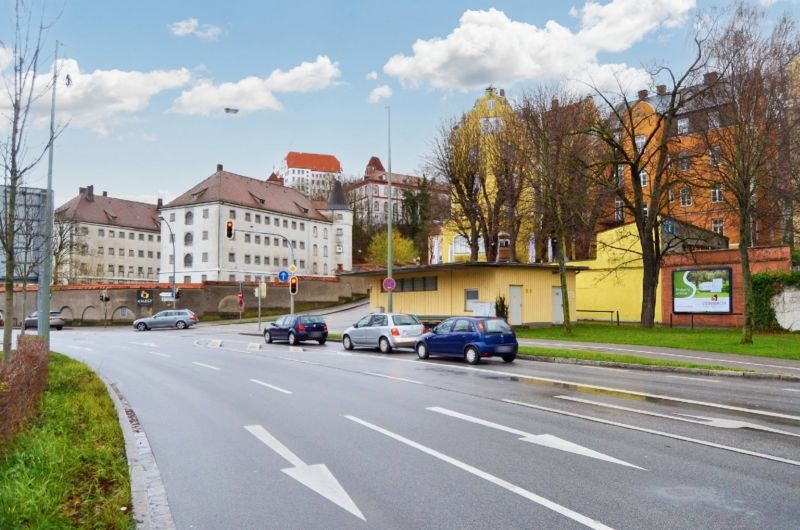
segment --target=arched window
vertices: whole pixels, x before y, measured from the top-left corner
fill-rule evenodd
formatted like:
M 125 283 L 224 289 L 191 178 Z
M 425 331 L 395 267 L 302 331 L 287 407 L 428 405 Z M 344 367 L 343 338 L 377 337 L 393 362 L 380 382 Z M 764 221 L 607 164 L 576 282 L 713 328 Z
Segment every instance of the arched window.
M 317 256 L 318 252 L 318 248 L 317 244 L 314 244 L 312 248 L 312 254 L 313 256 Z
M 313 229 L 313 237 L 318 237 L 318 230 L 317 226 L 314 226 Z
M 193 235 L 191 232 L 187 232 L 184 237 L 184 245 L 187 246 L 191 246 L 193 243 Z
M 685 207 L 692 205 L 692 198 L 691 189 L 688 187 L 682 187 L 680 191 L 680 205 Z
M 328 248 L 326 244 L 324 247 L 323 245 L 323 257 L 328 257 Z
M 318 266 L 317 262 L 314 262 L 312 268 L 312 274 L 318 274 Z
M 193 258 L 192 254 L 186 254 L 184 257 L 184 267 L 192 267 L 193 263 Z
M 323 228 L 323 238 L 326 239 L 328 238 L 328 230 L 327 228 Z
M 185 225 L 192 225 L 193 223 L 193 212 L 190 210 L 185 213 Z
M 328 265 L 326 262 L 323 266 L 323 271 L 324 275 L 328 275 Z

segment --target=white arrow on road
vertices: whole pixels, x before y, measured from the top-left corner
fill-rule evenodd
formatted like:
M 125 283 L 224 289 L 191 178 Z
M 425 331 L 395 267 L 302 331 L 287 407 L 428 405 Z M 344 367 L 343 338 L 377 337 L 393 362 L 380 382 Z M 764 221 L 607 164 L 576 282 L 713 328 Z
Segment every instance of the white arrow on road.
M 293 466 L 293 467 L 280 470 L 299 482 L 362 520 L 366 519 L 349 496 L 324 464 L 310 465 L 306 464 L 290 450 L 260 425 L 252 425 L 243 427 Z
M 546 447 L 564 451 L 604 461 L 638 469 L 645 470 L 645 469 L 621 460 L 549 434 L 536 435 L 471 416 L 440 407 L 427 407 L 428 410 L 480 425 L 520 436 L 519 440 Z

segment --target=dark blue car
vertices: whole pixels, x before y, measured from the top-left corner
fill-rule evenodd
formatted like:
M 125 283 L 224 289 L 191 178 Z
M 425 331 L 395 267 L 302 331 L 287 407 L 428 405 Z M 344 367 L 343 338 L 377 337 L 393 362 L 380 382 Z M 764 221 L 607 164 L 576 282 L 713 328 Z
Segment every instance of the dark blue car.
M 326 343 L 328 332 L 327 326 L 322 317 L 311 315 L 287 315 L 278 318 L 275 322 L 271 323 L 264 331 L 264 338 L 267 343 L 271 343 L 274 341 L 288 341 L 290 345 L 294 345 L 300 342 L 308 340 L 317 340 L 321 345 Z
M 416 344 L 415 349 L 420 359 L 426 359 L 431 355 L 451 356 L 464 358 L 470 364 L 478 364 L 483 357 L 499 356 L 506 362 L 511 362 L 515 360 L 518 348 L 518 343 L 512 329 L 502 318 L 454 317 L 441 322 L 434 330 L 421 336 Z

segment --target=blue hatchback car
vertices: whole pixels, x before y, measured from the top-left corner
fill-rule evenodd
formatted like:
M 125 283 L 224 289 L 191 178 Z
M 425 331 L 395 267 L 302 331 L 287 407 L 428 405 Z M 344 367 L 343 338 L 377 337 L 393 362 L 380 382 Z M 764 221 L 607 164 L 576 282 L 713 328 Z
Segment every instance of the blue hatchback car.
M 430 332 L 421 336 L 416 344 L 415 349 L 420 359 L 426 359 L 431 355 L 462 357 L 470 364 L 478 364 L 483 357 L 499 356 L 506 362 L 511 362 L 515 360 L 518 348 L 518 344 L 515 334 L 509 325 L 502 318 L 484 317 L 455 317 L 443 321 Z
M 264 338 L 267 343 L 271 343 L 278 340 L 287 340 L 291 346 L 300 342 L 308 340 L 316 340 L 320 345 L 325 344 L 328 333 L 328 329 L 322 317 L 313 315 L 286 315 L 280 317 L 274 322 L 269 325 L 264 331 Z

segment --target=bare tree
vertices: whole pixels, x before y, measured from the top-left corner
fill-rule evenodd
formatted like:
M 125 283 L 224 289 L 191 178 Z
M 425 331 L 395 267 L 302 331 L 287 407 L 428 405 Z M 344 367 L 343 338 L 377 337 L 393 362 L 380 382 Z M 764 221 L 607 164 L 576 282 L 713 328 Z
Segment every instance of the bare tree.
M 76 222 L 65 219 L 56 219 L 55 222 L 53 236 L 53 284 L 58 285 L 63 282 L 62 272 L 67 273 L 67 280 L 69 277 L 69 272 L 67 268 L 71 263 L 72 258 L 78 250 L 77 234 L 75 234 Z
M 765 10 L 739 3 L 726 22 L 713 33 L 710 48 L 713 65 L 722 75 L 715 89 L 706 92 L 701 100 L 703 123 L 698 133 L 704 151 L 709 157 L 710 184 L 719 186 L 718 196 L 728 204 L 738 219 L 739 248 L 743 278 L 744 313 L 741 343 L 752 343 L 754 311 L 749 251 L 758 240 L 760 231 L 785 229 L 787 222 L 791 222 L 792 183 L 797 170 L 791 163 L 792 153 L 797 154 L 797 111 L 791 107 L 792 83 L 790 64 L 800 50 L 795 21 L 784 15 L 777 20 L 766 35 L 762 29 L 767 21 Z
M 17 227 L 15 242 L 15 274 L 22 285 L 22 318 L 24 319 L 27 313 L 27 287 L 30 281 L 34 279 L 38 282 L 42 279 L 38 274 L 40 265 L 47 256 L 43 220 L 46 219 L 45 213 L 46 201 L 43 195 L 36 190 L 29 188 L 19 188 L 17 196 L 17 206 L 18 210 L 16 222 Z M 23 325 L 22 333 L 26 331 Z
M 567 241 L 577 232 L 593 228 L 600 191 L 593 177 L 592 168 L 601 154 L 601 144 L 595 136 L 585 133 L 597 118 L 597 111 L 591 98 L 580 98 L 560 88 L 541 88 L 524 96 L 519 112 L 523 120 L 533 163 L 528 180 L 536 195 L 536 211 L 541 213 L 545 231 L 555 235 L 558 245 L 557 255 L 562 296 L 563 324 L 565 333 L 571 333 L 571 322 L 566 269 Z

